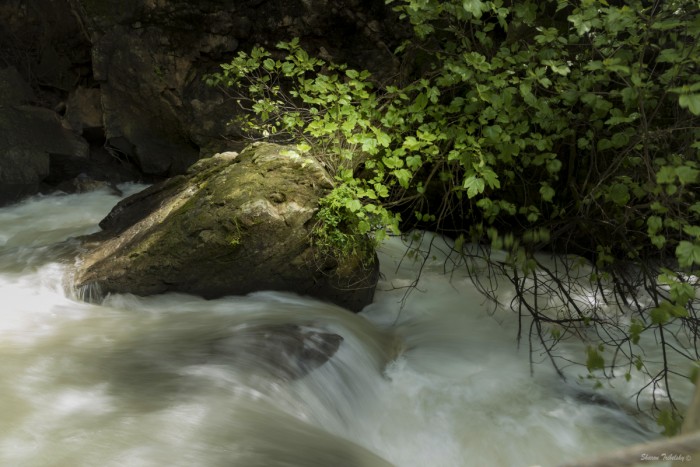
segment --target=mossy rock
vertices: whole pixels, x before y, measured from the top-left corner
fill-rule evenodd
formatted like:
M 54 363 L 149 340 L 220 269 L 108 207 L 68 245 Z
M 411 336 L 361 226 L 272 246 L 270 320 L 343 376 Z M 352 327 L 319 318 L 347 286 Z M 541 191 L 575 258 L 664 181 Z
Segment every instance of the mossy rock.
M 130 293 L 148 295 L 169 292 L 185 292 L 211 298 L 268 290 L 289 291 L 328 300 L 356 312 L 371 303 L 378 275 L 378 263 L 370 241 L 359 245 L 355 256 L 347 257 L 317 251 L 311 239 L 319 200 L 332 189 L 331 178 L 317 161 L 302 157 L 290 147 L 258 142 L 240 153 L 224 153 L 199 161 L 184 175 L 169 179 L 120 202 L 101 223 L 102 231 L 84 239 L 85 250 L 76 267 L 73 283 L 84 297 L 95 300 L 109 293 Z

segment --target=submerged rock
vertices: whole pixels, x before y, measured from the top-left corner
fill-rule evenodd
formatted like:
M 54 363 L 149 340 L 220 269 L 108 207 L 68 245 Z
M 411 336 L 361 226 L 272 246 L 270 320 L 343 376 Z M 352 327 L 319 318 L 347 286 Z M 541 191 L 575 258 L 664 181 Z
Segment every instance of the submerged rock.
M 337 351 L 343 339 L 340 335 L 326 331 L 312 324 L 302 326 L 294 324 L 267 325 L 249 326 L 236 329 L 229 335 L 210 342 L 208 361 L 215 361 L 220 358 L 225 362 L 236 359 L 283 379 L 298 379 L 327 362 Z
M 169 292 L 184 292 L 211 298 L 263 290 L 289 291 L 330 301 L 356 312 L 372 301 L 378 275 L 378 262 L 369 242 L 358 246 L 358 255 L 349 257 L 335 257 L 319 253 L 311 241 L 319 199 L 333 187 L 329 176 L 318 162 L 301 157 L 291 149 L 278 145 L 258 143 L 240 153 L 223 153 L 196 163 L 186 174 L 166 180 L 120 202 L 100 224 L 103 231 L 84 239 L 85 253 L 81 255 L 74 276 L 74 285 L 86 299 L 95 300 L 109 293 L 130 293 L 148 295 Z
M 281 323 L 261 322 L 251 319 L 251 323 L 229 323 L 221 319 L 215 328 L 211 315 L 191 313 L 163 319 L 158 326 L 137 331 L 133 330 L 112 349 L 104 353 L 98 360 L 99 368 L 109 373 L 115 390 L 123 395 L 135 381 L 152 382 L 151 389 L 158 390 L 162 399 L 164 387 L 177 391 L 179 387 L 178 379 L 190 369 L 204 366 L 215 367 L 220 366 L 235 370 L 242 379 L 246 375 L 279 381 L 291 381 L 299 379 L 325 364 L 335 355 L 343 341 L 343 337 L 324 328 L 323 323 Z M 184 327 L 177 317 L 186 317 L 188 325 Z M 140 386 L 138 392 L 142 397 L 148 388 Z

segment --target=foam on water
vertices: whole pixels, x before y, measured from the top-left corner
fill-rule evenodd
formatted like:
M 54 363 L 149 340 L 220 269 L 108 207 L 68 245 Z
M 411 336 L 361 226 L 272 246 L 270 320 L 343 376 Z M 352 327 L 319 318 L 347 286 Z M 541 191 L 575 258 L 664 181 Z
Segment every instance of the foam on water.
M 590 389 L 571 379 L 563 383 L 547 364 L 539 365 L 531 376 L 528 349 L 515 346 L 516 323 L 508 313 L 494 310 L 464 273 L 444 274 L 445 257 L 436 257 L 423 264 L 402 258 L 405 249 L 397 238 L 387 242 L 380 253 L 383 277 L 374 303 L 356 316 L 331 305 L 286 293 L 266 292 L 208 301 L 179 293 L 147 298 L 115 294 L 99 305 L 78 302 L 65 295 L 63 279 L 75 252 L 69 247 L 57 250 L 54 246 L 69 237 L 91 232 L 117 199 L 99 191 L 91 194 L 36 198 L 0 211 L 0 382 L 0 464 L 16 466 L 266 466 L 503 466 L 554 465 L 658 436 L 657 429 L 624 409 L 629 391 L 618 388 L 604 394 L 613 404 L 595 404 L 579 396 Z M 332 359 L 299 379 L 282 379 L 267 371 L 266 343 L 238 339 L 239 332 L 255 325 L 276 325 L 282 323 L 310 326 L 343 336 L 342 342 Z M 404 293 L 421 269 L 421 279 L 407 299 Z

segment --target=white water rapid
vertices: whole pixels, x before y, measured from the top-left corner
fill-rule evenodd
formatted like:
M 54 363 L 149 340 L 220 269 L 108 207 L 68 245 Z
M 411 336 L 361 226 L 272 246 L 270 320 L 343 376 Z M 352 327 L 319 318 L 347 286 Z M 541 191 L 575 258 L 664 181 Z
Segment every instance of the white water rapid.
M 422 270 L 420 282 L 401 307 L 405 289 L 416 278 L 421 264 L 405 259 L 397 269 L 404 250 L 398 238 L 388 241 L 379 253 L 383 275 L 374 303 L 357 316 L 320 302 L 290 294 L 267 292 L 208 301 L 192 296 L 172 294 L 144 298 L 128 295 L 113 295 L 100 305 L 79 302 L 65 292 L 66 268 L 74 259 L 74 243 L 63 240 L 93 231 L 118 199 L 101 191 L 88 194 L 38 197 L 0 210 L 0 465 L 14 467 L 302 466 L 317 467 L 354 466 L 552 466 L 658 437 L 657 427 L 632 413 L 634 387 L 621 384 L 603 394 L 607 403 L 594 402 L 590 389 L 574 378 L 562 382 L 546 361 L 530 373 L 528 348 L 518 349 L 515 341 L 517 322 L 506 312 L 495 313 L 465 275 L 443 273 L 443 258 L 430 259 Z M 266 341 L 241 332 L 253 325 L 312 325 L 343 337 L 337 352 L 328 362 L 297 379 L 282 378 L 267 370 Z M 124 186 L 131 193 L 142 187 Z

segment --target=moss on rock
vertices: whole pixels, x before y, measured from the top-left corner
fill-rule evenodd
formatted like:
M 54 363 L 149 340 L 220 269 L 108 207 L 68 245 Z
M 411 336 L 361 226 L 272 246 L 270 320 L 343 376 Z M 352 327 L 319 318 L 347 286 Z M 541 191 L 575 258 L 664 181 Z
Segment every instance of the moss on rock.
M 260 290 L 286 290 L 329 300 L 357 312 L 372 300 L 378 274 L 374 251 L 364 245 L 359 245 L 354 256 L 317 251 L 312 240 L 319 200 L 333 188 L 329 176 L 318 162 L 303 158 L 288 147 L 258 142 L 239 154 L 225 153 L 197 162 L 186 175 L 167 180 L 119 203 L 101 225 L 105 231 L 86 238 L 84 244 L 89 248 L 82 256 L 75 273 L 75 285 L 85 296 L 98 297 L 110 292 L 146 295 L 171 291 L 191 293 L 211 298 Z

